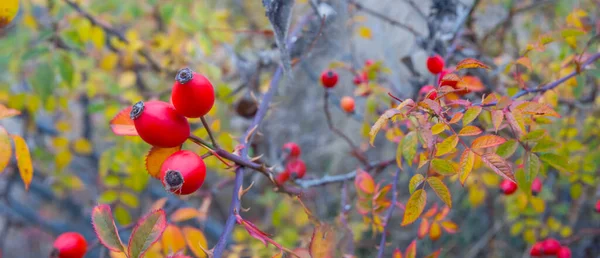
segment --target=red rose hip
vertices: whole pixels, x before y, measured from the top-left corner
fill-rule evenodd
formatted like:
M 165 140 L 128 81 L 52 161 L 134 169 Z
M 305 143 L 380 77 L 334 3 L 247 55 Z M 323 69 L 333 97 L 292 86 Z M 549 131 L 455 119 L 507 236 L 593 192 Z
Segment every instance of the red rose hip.
M 299 159 L 294 159 L 287 163 L 285 171 L 290 173 L 290 178 L 295 179 L 299 179 L 303 178 L 306 172 L 306 166 L 303 160 Z
M 283 145 L 283 151 L 287 153 L 288 156 L 286 157 L 291 158 L 295 158 L 299 157 L 301 153 L 301 149 L 298 144 L 297 144 L 294 142 L 289 142 Z
M 535 178 L 532 183 L 531 187 L 532 195 L 536 196 L 536 195 L 540 193 L 542 189 L 542 183 L 540 179 L 539 178 Z
M 562 246 L 557 254 L 556 258 L 571 258 L 572 256 L 571 249 L 565 246 Z
M 517 184 L 509 180 L 506 179 L 502 181 L 500 185 L 500 190 L 506 195 L 510 195 L 514 193 L 517 189 L 518 188 Z
M 76 232 L 67 232 L 58 236 L 55 240 L 53 244 L 53 250 L 50 256 L 52 258 L 83 258 L 87 250 L 87 243 L 84 237 L 80 234 Z
M 161 180 L 164 187 L 169 191 L 178 195 L 187 195 L 193 193 L 201 187 L 205 179 L 206 173 L 206 167 L 202 158 L 192 151 L 182 150 L 173 154 L 165 160 L 161 167 Z
M 282 185 L 287 181 L 289 180 L 290 176 L 290 172 L 286 170 L 281 173 L 278 174 L 275 180 L 278 185 Z
M 204 76 L 194 72 L 190 68 L 185 68 L 178 71 L 175 82 L 173 86 L 171 99 L 177 112 L 186 117 L 191 118 L 197 118 L 206 115 L 211 109 L 215 101 L 215 91 L 210 81 Z
M 130 113 L 130 117 L 134 122 L 135 127 L 140 137 L 149 144 L 158 147 L 167 148 L 179 146 L 190 136 L 190 127 L 186 118 L 176 112 L 174 108 L 168 103 L 160 101 L 152 101 L 144 102 L 140 101 L 134 105 Z
M 538 257 L 543 255 L 542 248 L 542 243 L 540 242 L 536 242 L 532 247 L 530 251 L 530 255 L 534 257 Z
M 445 63 L 442 57 L 438 55 L 434 55 L 427 58 L 426 64 L 429 71 L 433 74 L 437 74 L 441 72 L 444 68 Z
M 598 213 L 600 213 L 600 201 L 599 199 L 596 203 L 595 207 L 595 211 Z
M 542 244 L 542 250 L 544 254 L 549 255 L 556 255 L 559 251 L 561 247 L 560 242 L 557 240 L 553 238 L 549 238 L 541 242 Z
M 334 71 L 330 69 L 326 69 L 321 75 L 321 81 L 324 87 L 327 88 L 331 88 L 335 87 L 338 81 L 338 74 Z

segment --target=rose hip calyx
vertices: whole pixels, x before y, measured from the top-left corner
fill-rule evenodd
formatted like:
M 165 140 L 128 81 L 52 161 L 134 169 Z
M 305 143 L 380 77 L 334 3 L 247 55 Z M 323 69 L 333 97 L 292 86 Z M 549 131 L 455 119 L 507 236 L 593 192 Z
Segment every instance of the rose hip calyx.
M 178 71 L 176 77 L 176 81 L 180 83 L 180 84 L 184 84 L 188 82 L 193 79 L 193 71 L 189 68 L 185 67 L 187 68 L 183 68 Z
M 182 187 L 184 183 L 184 179 L 182 175 L 179 171 L 175 170 L 167 170 L 166 174 L 164 179 L 168 189 L 166 190 L 177 189 L 178 189 Z
M 137 119 L 142 113 L 144 109 L 144 103 L 143 101 L 139 101 L 132 106 L 132 110 L 130 112 L 130 118 L 133 120 Z

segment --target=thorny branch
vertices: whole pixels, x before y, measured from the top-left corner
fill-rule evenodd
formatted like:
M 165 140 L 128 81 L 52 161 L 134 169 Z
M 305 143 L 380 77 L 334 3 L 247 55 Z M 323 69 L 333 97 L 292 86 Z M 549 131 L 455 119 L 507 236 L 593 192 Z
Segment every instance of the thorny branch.
M 420 33 L 410 26 L 407 25 L 387 16 L 367 7 L 360 3 L 355 0 L 348 0 L 348 4 L 349 3 L 357 8 L 357 9 L 362 11 L 370 15 L 380 19 L 392 25 L 406 30 L 412 34 L 416 37 L 418 37 L 422 36 L 421 33 Z

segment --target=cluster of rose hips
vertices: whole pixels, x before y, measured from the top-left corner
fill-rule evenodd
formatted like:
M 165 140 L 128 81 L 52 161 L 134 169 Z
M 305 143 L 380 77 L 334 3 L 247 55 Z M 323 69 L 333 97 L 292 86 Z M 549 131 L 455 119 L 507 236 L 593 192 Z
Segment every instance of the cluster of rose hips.
M 566 246 L 561 246 L 560 242 L 553 238 L 548 238 L 548 239 L 538 242 L 534 244 L 530 251 L 530 255 L 533 257 L 550 256 L 550 255 L 554 256 L 558 258 L 571 258 L 572 256 L 570 248 Z
M 501 192 L 505 195 L 510 195 L 514 193 L 518 189 L 518 185 L 517 184 L 510 180 L 505 179 L 501 182 L 499 187 Z M 531 191 L 532 195 L 536 196 L 537 195 L 541 192 L 543 186 L 541 181 L 539 178 L 535 178 L 532 183 L 531 186 Z
M 285 155 L 284 160 L 284 164 L 285 168 L 283 172 L 279 173 L 276 178 L 277 185 L 282 185 L 290 179 L 294 180 L 303 178 L 306 172 L 306 166 L 304 162 L 300 157 L 301 153 L 301 148 L 296 143 L 292 142 L 288 142 L 282 146 L 283 154 Z
M 172 90 L 171 103 L 156 100 L 136 103 L 132 108 L 130 116 L 140 137 L 147 143 L 155 147 L 164 148 L 172 148 L 181 146 L 190 136 L 190 126 L 187 118 L 200 118 L 207 114 L 215 103 L 215 93 L 211 82 L 204 76 L 194 72 L 187 67 L 178 71 Z M 174 153 L 165 160 L 160 169 L 160 180 L 167 190 L 179 195 L 185 195 L 193 193 L 202 186 L 206 173 L 206 167 L 202 158 L 194 152 L 186 150 L 181 150 Z

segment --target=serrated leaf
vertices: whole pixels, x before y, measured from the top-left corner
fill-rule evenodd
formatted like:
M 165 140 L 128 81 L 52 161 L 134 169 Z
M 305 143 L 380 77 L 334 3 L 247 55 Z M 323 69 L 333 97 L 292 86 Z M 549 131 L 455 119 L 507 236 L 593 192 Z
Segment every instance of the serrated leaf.
M 441 156 L 449 153 L 455 150 L 456 146 L 457 145 L 459 140 L 457 135 L 452 135 L 445 139 L 441 142 L 437 144 L 436 152 L 436 156 Z
M 540 159 L 547 164 L 551 165 L 553 167 L 562 172 L 569 172 L 570 168 L 569 167 L 569 162 L 567 157 L 550 153 L 545 153 L 540 156 Z
M 532 102 L 524 102 L 516 107 L 516 109 L 520 110 L 525 114 L 535 115 L 546 116 L 550 116 L 560 118 L 561 116 L 551 107 L 547 105 L 542 103 Z
M 10 137 L 8 133 L 5 129 L 4 127 L 0 126 L 0 174 L 2 173 L 10 161 L 10 159 L 12 155 L 12 150 Z
M 494 125 L 495 132 L 497 132 L 503 121 L 504 117 L 504 112 L 501 110 L 494 110 L 492 111 L 491 112 L 491 116 L 493 127 Z
M 21 136 L 17 135 L 11 135 L 14 143 L 15 153 L 16 158 L 17 162 L 17 166 L 22 180 L 25 186 L 26 191 L 28 191 L 31 182 L 33 178 L 33 174 L 34 172 L 31 157 L 28 146 L 25 141 Z
M 450 192 L 446 185 L 443 182 L 443 181 L 436 177 L 428 177 L 427 181 L 434 191 L 443 202 L 451 208 L 452 206 L 452 200 Z
M 474 106 L 470 107 L 465 111 L 463 119 L 463 126 L 465 126 L 469 124 L 473 121 L 478 117 L 482 110 L 482 107 L 480 106 Z
M 532 131 L 529 132 L 521 138 L 521 141 L 532 141 L 534 142 L 539 140 L 544 136 L 545 132 L 545 130 L 543 129 L 540 129 Z
M 402 146 L 402 154 L 409 166 L 411 166 L 417 151 L 418 140 L 415 132 L 413 131 L 412 131 L 406 135 L 402 140 L 401 144 Z
M 421 185 L 421 183 L 423 183 L 425 179 L 424 179 L 423 175 L 419 174 L 416 174 L 410 179 L 409 184 L 409 193 L 412 194 L 413 194 L 417 187 Z
M 516 183 L 516 180 L 513 172 L 511 167 L 509 163 L 501 157 L 496 154 L 492 153 L 482 154 L 481 158 L 483 162 L 497 174 L 503 177 Z
M 479 127 L 475 126 L 469 125 L 460 130 L 459 135 L 462 136 L 473 136 L 481 134 L 483 132 Z
M 115 224 L 110 206 L 103 204 L 95 207 L 92 211 L 92 224 L 94 228 L 96 234 L 101 244 L 111 251 L 125 252 L 125 249 L 122 243 Z
M 454 124 L 458 122 L 463 118 L 464 114 L 462 113 L 456 113 L 456 115 L 455 113 L 449 122 L 449 124 Z
M 466 149 L 462 154 L 460 160 L 459 167 L 459 171 L 460 181 L 463 186 L 465 183 L 473 168 L 475 161 L 475 153 L 469 149 Z
M 476 59 L 472 58 L 466 58 L 458 63 L 456 66 L 456 70 L 467 69 L 475 68 L 490 69 L 490 67 L 486 65 L 482 62 Z
M 472 142 L 471 147 L 471 148 L 475 149 L 482 148 L 487 148 L 497 146 L 502 144 L 506 142 L 506 139 L 496 135 L 485 135 L 477 138 Z
M 534 147 L 532 149 L 533 152 L 549 152 L 555 150 L 559 145 L 558 143 L 550 139 L 545 138 L 538 141 Z
M 392 118 L 398 115 L 403 114 L 397 109 L 389 109 L 382 114 L 371 128 L 369 134 L 369 141 L 372 147 L 373 145 L 376 136 L 382 127 Z
M 512 111 L 505 113 L 505 117 L 510 126 L 517 132 L 517 136 L 521 136 L 525 131 L 525 122 L 522 111 L 516 110 L 512 110 Z
M 189 248 L 196 257 L 201 258 L 208 257 L 205 250 L 208 250 L 208 245 L 207 240 L 203 233 L 199 230 L 195 228 L 188 226 L 184 226 L 182 230 L 185 237 L 185 240 Z
M 500 145 L 495 153 L 504 158 L 508 158 L 514 154 L 517 149 L 519 145 L 519 144 L 516 140 L 512 139 L 511 139 Z
M 130 117 L 130 113 L 133 107 L 129 107 L 122 110 L 109 122 L 111 129 L 115 135 L 126 136 L 135 136 L 139 135 L 136 129 L 133 121 Z
M 163 209 L 159 209 L 151 212 L 139 220 L 136 226 L 132 231 L 128 246 L 128 253 L 129 257 L 143 257 L 144 253 L 149 249 L 152 244 L 159 240 L 163 233 L 166 228 L 166 215 Z
M 422 188 L 413 193 L 407 202 L 405 208 L 405 212 L 403 217 L 402 226 L 408 225 L 412 223 L 417 220 L 422 213 L 425 207 L 427 198 L 426 192 Z
M 160 170 L 162 165 L 164 161 L 174 153 L 181 150 L 181 146 L 170 148 L 162 148 L 153 146 L 148 153 L 145 158 L 145 164 L 148 174 L 155 178 L 160 180 Z
M 416 240 L 413 240 L 409 245 L 406 250 L 405 255 L 406 253 L 406 258 L 416 258 L 417 247 L 416 246 Z
M 186 249 L 185 237 L 183 233 L 180 228 L 173 224 L 168 224 L 165 229 L 161 237 L 160 244 L 164 255 L 172 254 L 173 253 L 177 253 Z
M 540 169 L 541 165 L 541 164 L 540 160 L 536 154 L 532 153 L 528 153 L 528 156 L 527 161 L 525 164 L 525 177 L 527 182 L 532 182 L 532 179 L 536 177 Z
M 446 176 L 453 175 L 457 173 L 454 163 L 448 160 L 442 159 L 433 159 L 431 162 L 431 168 L 438 173 Z
M 315 227 L 311 240 L 309 247 L 309 251 L 312 257 L 326 258 L 333 257 L 336 247 L 335 240 L 336 242 L 336 233 L 331 226 L 324 224 Z

